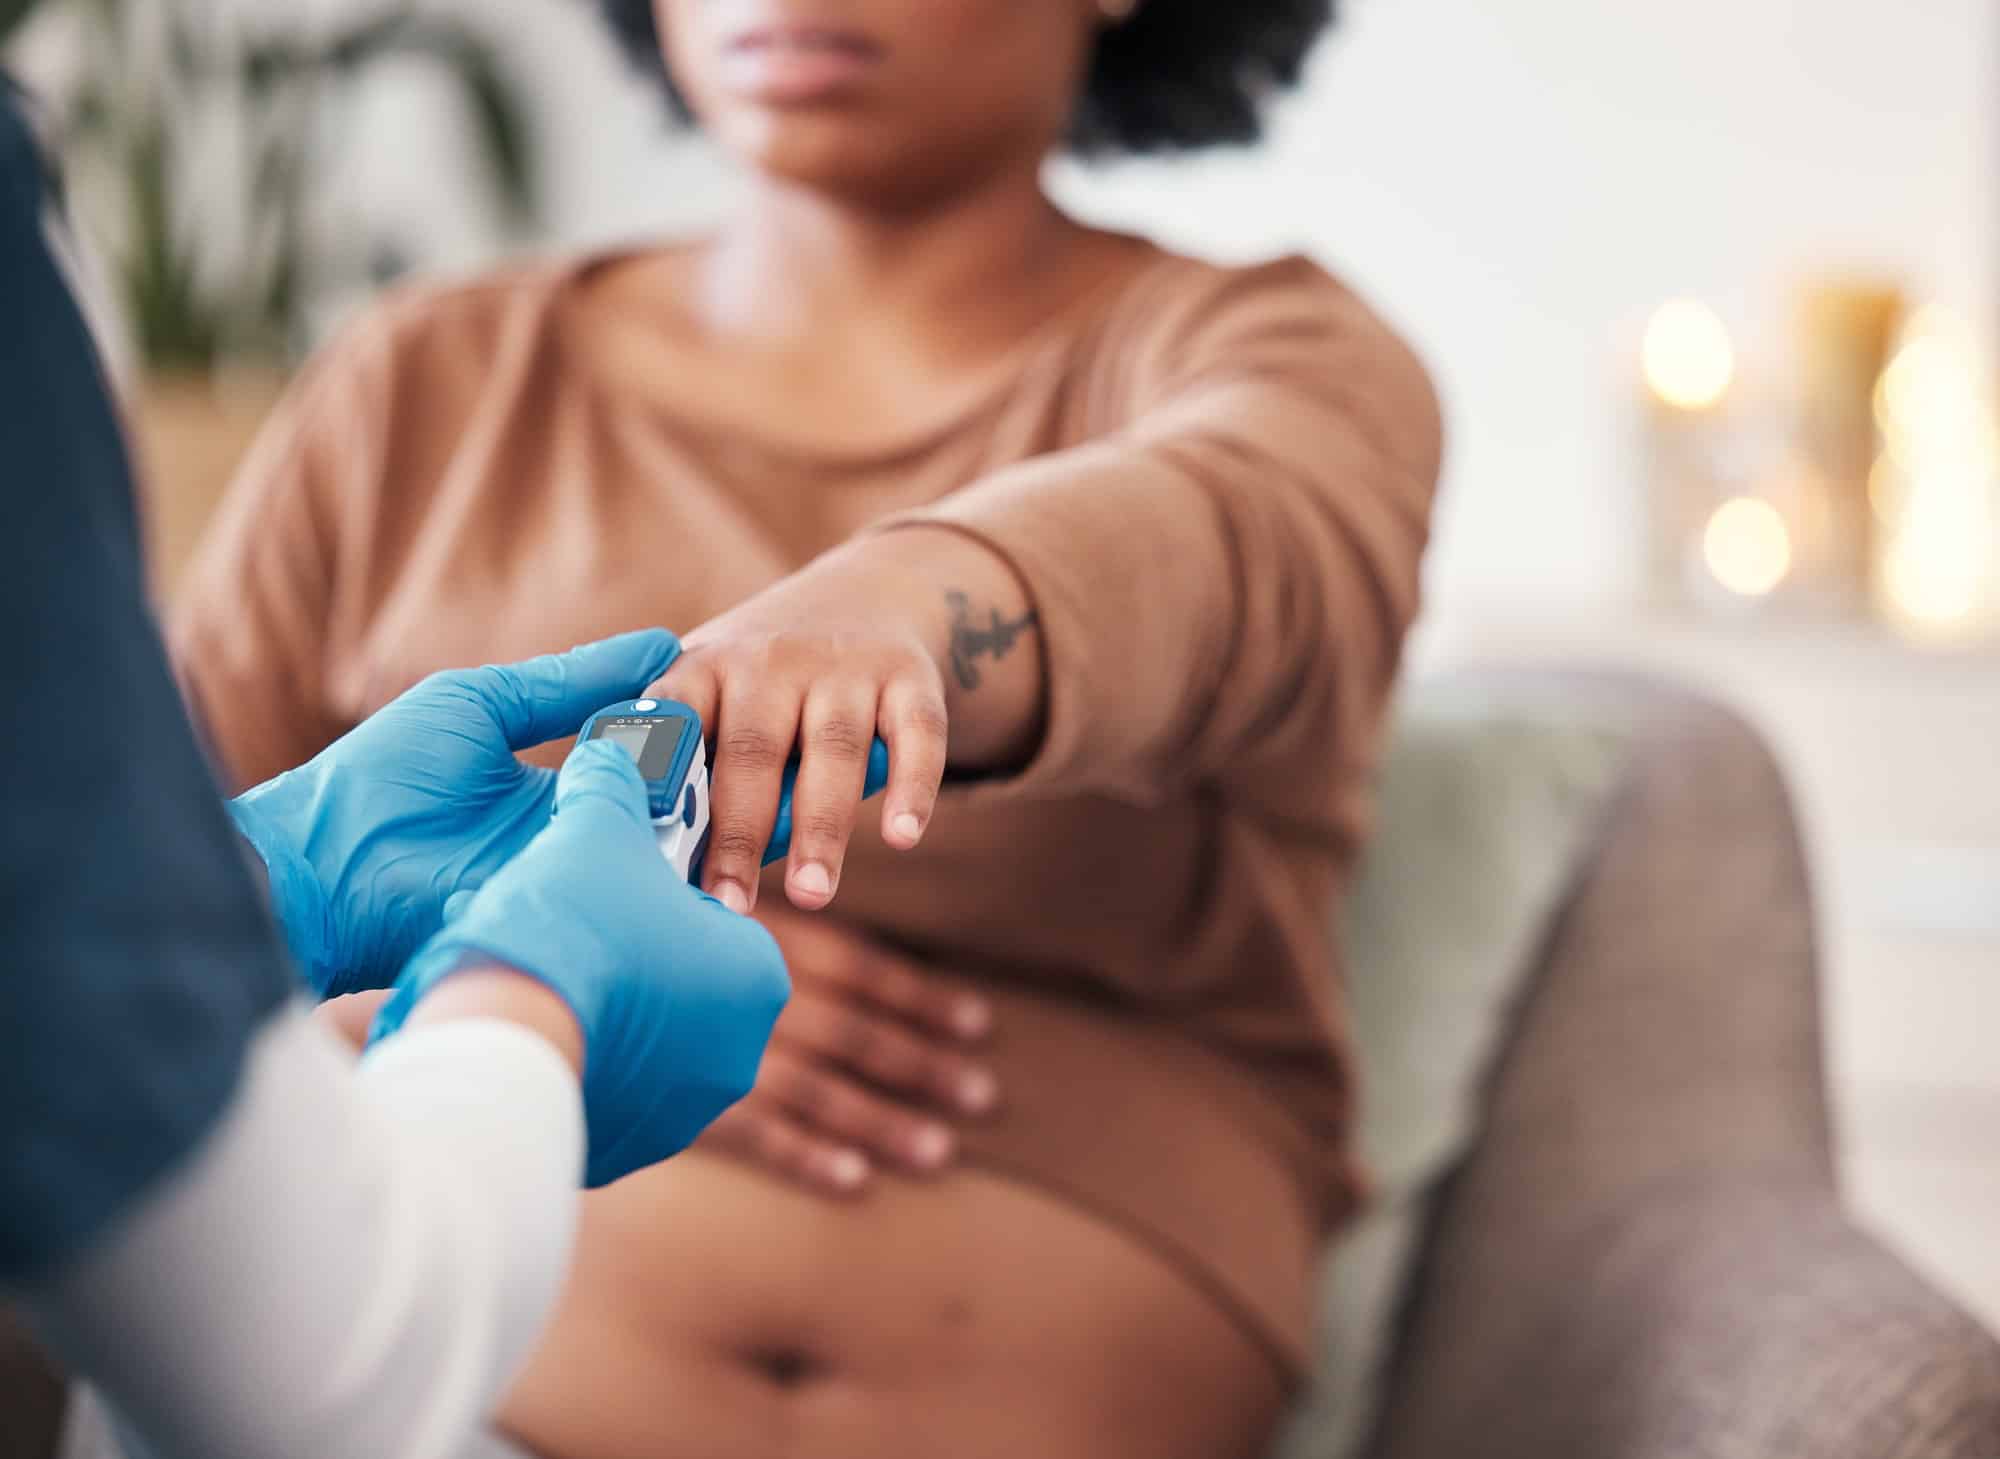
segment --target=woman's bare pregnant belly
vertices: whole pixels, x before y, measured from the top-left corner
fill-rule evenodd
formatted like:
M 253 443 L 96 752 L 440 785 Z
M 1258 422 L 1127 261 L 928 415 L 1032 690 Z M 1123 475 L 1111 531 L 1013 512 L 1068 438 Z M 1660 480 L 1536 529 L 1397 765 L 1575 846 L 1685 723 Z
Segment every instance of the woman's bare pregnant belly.
M 1119 1231 L 1019 1182 L 969 1170 L 922 1183 L 883 1178 L 867 1198 L 847 1204 L 811 1196 L 728 1159 L 695 1152 L 587 1197 L 575 1271 L 557 1321 L 506 1405 L 506 1427 L 546 1459 L 1023 1459 L 1228 1459 L 1260 1453 L 1281 1408 L 1282 1384 L 1275 1364 L 1187 1279 Z

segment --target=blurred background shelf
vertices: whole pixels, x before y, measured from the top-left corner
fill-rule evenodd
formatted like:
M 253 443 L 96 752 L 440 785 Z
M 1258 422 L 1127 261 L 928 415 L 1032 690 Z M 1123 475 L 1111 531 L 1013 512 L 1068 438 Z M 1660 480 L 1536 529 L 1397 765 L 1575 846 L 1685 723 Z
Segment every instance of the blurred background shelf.
M 1846 1193 L 1863 1221 L 2000 1331 L 2000 1263 L 1994 1256 L 1993 1218 L 2000 1200 L 2000 780 L 2000 645 L 1933 651 L 1915 648 L 1870 625 L 1721 621 L 1638 613 L 1525 610 L 1518 602 L 1444 611 L 1426 625 L 1415 650 L 1419 669 L 1487 661 L 1614 664 L 1660 672 L 1704 688 L 1745 715 L 1772 740 L 1792 779 L 1816 872 L 1827 991 L 1826 1039 Z

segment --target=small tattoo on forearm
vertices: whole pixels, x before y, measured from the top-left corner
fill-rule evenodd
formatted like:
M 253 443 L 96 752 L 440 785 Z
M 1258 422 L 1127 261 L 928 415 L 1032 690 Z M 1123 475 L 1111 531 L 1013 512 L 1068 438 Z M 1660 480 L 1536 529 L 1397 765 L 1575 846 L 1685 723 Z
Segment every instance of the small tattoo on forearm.
M 982 681 L 976 660 L 984 655 L 1000 660 L 1010 652 L 1021 635 L 1037 627 L 1037 615 L 1032 609 L 1017 619 L 1004 619 L 997 608 L 990 610 L 989 621 L 983 624 L 975 621 L 969 595 L 953 589 L 945 594 L 953 615 L 950 649 L 953 673 L 960 687 L 968 691 L 977 689 Z

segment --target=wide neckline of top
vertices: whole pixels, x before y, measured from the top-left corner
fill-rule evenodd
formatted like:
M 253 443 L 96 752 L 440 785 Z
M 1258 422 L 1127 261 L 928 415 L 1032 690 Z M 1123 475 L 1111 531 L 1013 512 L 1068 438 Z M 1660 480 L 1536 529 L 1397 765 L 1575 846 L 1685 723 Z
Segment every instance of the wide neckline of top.
M 748 451 L 766 459 L 826 468 L 883 466 L 925 454 L 997 408 L 1050 356 L 1066 349 L 1152 279 L 1185 259 L 1148 241 L 1152 256 L 1131 273 L 1113 273 L 1049 316 L 981 370 L 934 411 L 877 439 L 862 441 L 815 441 L 785 436 L 780 428 L 761 430 L 753 437 L 734 432 L 694 411 L 676 411 L 671 402 L 649 394 L 639 402 L 649 414 L 670 419 L 677 429 L 707 438 L 724 450 Z M 613 267 L 691 250 L 704 240 L 692 238 L 612 246 L 578 254 L 560 271 L 558 289 L 577 297 L 593 278 Z M 626 372 L 608 368 L 600 350 L 579 351 L 596 387 L 628 401 L 640 389 Z M 592 314 L 591 323 L 600 323 L 604 316 Z

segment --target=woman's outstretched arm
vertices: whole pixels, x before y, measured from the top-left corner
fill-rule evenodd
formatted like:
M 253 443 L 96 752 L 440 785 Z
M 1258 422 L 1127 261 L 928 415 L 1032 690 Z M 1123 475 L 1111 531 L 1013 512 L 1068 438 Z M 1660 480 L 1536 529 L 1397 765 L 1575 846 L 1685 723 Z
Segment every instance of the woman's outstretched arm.
M 1202 779 L 1230 783 L 1254 797 L 1260 771 L 1312 744 L 1333 760 L 1369 755 L 1418 594 L 1419 565 L 1442 453 L 1438 403 L 1420 362 L 1357 298 L 1311 265 L 1295 261 L 1216 276 L 1205 290 L 1185 292 L 1130 343 L 1127 424 L 1104 439 L 1005 468 L 932 506 L 893 517 L 686 637 L 688 652 L 661 687 L 697 705 L 718 736 L 709 880 L 716 894 L 748 906 L 785 756 L 802 751 L 787 892 L 809 908 L 831 899 L 852 823 L 870 733 L 887 738 L 894 761 L 883 826 L 891 845 L 914 846 L 928 822 L 943 769 L 995 775 L 1017 793 L 1101 793 L 1148 801 Z M 1273 816 L 1297 812 L 1266 784 Z

